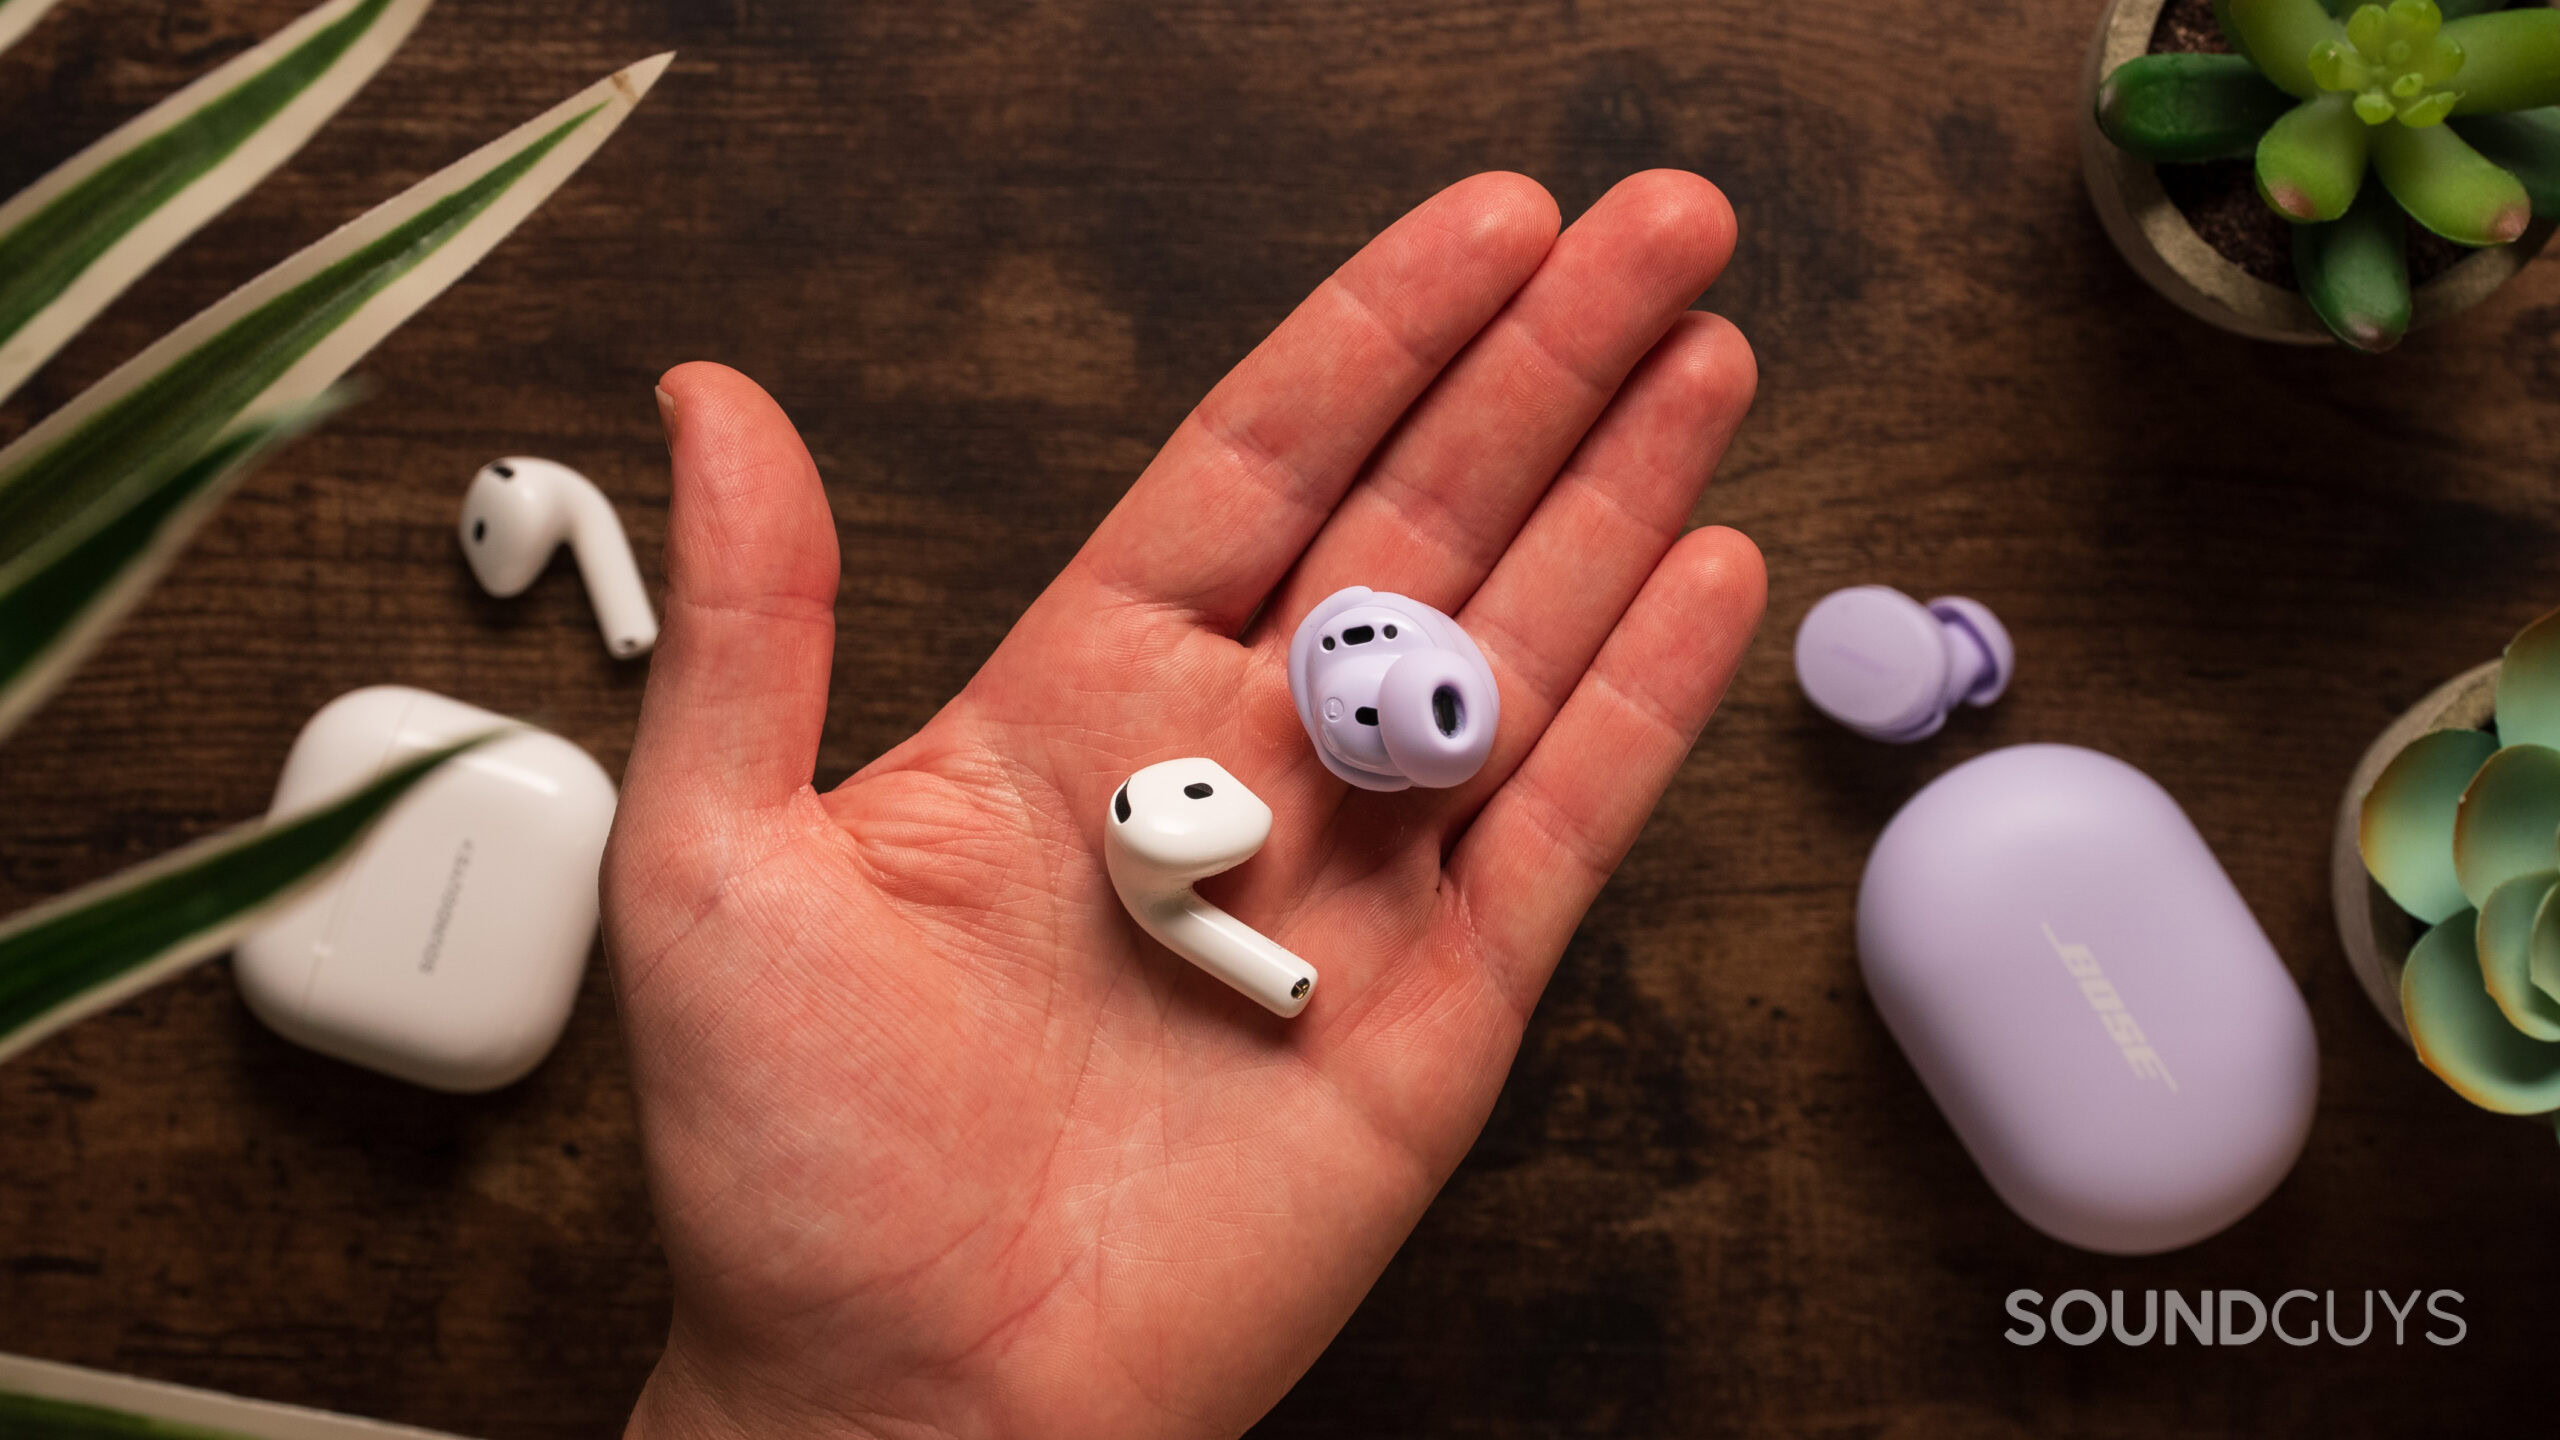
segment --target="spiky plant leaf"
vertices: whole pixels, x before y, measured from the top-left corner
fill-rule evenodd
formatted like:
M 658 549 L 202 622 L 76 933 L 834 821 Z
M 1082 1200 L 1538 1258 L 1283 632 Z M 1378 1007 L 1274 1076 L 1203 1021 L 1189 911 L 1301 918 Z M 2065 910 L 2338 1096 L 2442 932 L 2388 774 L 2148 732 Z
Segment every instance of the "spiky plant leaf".
M 68 1025 L 227 948 L 255 919 L 336 864 L 392 805 L 446 761 L 486 736 L 405 761 L 336 801 L 286 820 L 238 827 L 0 922 L 0 1062 Z
M 0 1436 L 10 1440 L 453 1440 L 424 1430 L 11 1355 L 0 1355 Z
M 408 35 L 432 0 L 332 0 L 102 138 L 0 207 L 0 398 L 7 395 L 128 285 L 302 146 L 383 64 Z
M 257 1440 L 238 1431 L 220 1430 L 165 1420 L 107 1407 L 39 1397 L 0 1393 L 0 1436 L 12 1440 Z
M 57 0 L 0 0 L 0 51 L 5 51 L 20 38 L 55 4 Z
M 94 534 L 142 489 L 214 452 L 241 427 L 269 423 L 308 404 L 385 336 L 492 248 L 600 146 L 667 64 L 662 55 L 618 73 L 395 198 L 247 284 L 151 347 L 0 451 L 0 576 L 67 533 Z M 134 549 L 120 557 L 116 575 L 148 575 L 150 556 L 163 557 L 205 508 L 181 505 L 161 526 L 127 525 L 114 531 Z M 0 729 L 33 706 L 33 692 L 60 675 L 60 666 L 42 663 L 0 677 Z M 0 648 L 24 655 L 59 655 L 71 639 L 33 630 L 0 638 Z M 56 606 L 46 611 L 67 626 L 94 612 Z M 119 604 L 139 592 L 126 588 L 99 592 Z
M 326 396 L 293 412 L 241 425 L 198 456 L 136 474 L 37 546 L 0 566 L 0 736 L 4 736 L 37 707 L 145 594 L 205 518 L 261 459 L 335 408 L 335 401 Z

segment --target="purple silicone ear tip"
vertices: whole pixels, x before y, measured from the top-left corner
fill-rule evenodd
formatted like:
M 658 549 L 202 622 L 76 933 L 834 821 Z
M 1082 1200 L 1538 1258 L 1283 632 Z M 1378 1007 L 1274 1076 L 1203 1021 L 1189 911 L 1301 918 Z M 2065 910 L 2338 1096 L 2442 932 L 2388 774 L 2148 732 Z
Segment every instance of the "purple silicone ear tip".
M 1487 758 L 1499 720 L 1500 696 L 1489 666 L 1471 639 L 1447 615 L 1409 597 L 1351 586 L 1315 606 L 1292 637 L 1289 665 L 1291 689 L 1301 721 L 1325 766 L 1340 779 L 1362 788 L 1392 792 L 1413 785 L 1443 789 L 1472 779 Z
M 1482 662 L 1444 649 L 1409 654 L 1389 668 L 1381 685 L 1378 703 L 1383 744 L 1395 767 L 1417 786 L 1445 789 L 1465 782 L 1480 770 L 1490 751 L 1494 729 L 1487 716 L 1498 708 L 1498 697 Z
M 1817 707 L 1855 732 L 1889 743 L 1910 743 L 1936 733 L 1955 704 L 1989 705 L 2003 693 L 2015 669 L 2014 645 L 2004 627 L 1982 604 L 1962 597 L 1940 597 L 1926 606 L 1890 586 L 1870 585 L 1835 591 L 1810 609 L 1796 634 L 1795 659 L 1800 686 Z

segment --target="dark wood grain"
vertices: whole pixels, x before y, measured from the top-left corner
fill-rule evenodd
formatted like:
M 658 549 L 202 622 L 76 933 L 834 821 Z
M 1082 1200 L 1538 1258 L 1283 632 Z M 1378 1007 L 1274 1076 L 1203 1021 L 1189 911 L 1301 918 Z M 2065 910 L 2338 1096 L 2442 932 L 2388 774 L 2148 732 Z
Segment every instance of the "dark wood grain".
M 76 682 L 0 752 L 0 908 L 15 908 L 262 810 L 285 745 L 312 708 L 351 686 L 397 680 L 541 719 L 620 769 L 643 675 L 605 660 L 565 561 L 517 604 L 484 599 L 453 555 L 448 520 L 472 468 L 510 450 L 552 454 L 595 475 L 621 503 L 654 582 L 667 488 L 649 381 L 670 362 L 716 356 L 763 378 L 808 431 L 840 518 L 846 573 L 823 781 L 903 738 L 961 684 L 1201 392 L 1361 240 L 1438 186 L 1483 167 L 1527 171 L 1574 213 L 1629 170 L 1686 165 L 1729 190 L 1745 241 L 1711 303 L 1757 342 L 1761 403 L 1699 516 L 1744 527 L 1771 558 L 1771 621 L 1720 718 L 1568 955 L 1487 1133 L 1366 1305 L 1262 1434 L 2256 1437 L 2476 1432 L 2542 1395 L 2560 1268 L 2560 1158 L 2548 1129 L 2472 1112 L 2414 1066 L 2348 977 L 2326 914 L 2324 856 L 2337 792 L 2364 743 L 2401 708 L 2560 599 L 2560 269 L 2541 264 L 2477 312 L 2382 359 L 2245 345 L 2173 313 L 2110 252 L 2082 196 L 2071 124 L 2093 4 L 1956 7 L 1306 0 L 1206 3 L 447 0 L 336 126 L 107 314 L 0 417 L 2 437 L 288 249 L 620 63 L 672 46 L 682 57 L 626 130 L 546 211 L 367 363 L 373 399 L 259 474 Z M 216 965 L 78 1028 L 0 1071 L 0 1348 L 503 1438 L 609 1434 L 654 1358 L 667 1313 L 609 997 L 593 975 L 560 1053 L 525 1085 L 480 1101 L 430 1097 L 297 1051 L 257 1027 Z M 2258 1213 L 2206 1245 L 2147 1262 L 2090 1258 L 2040 1239 L 1998 1207 L 1915 1082 L 1859 987 L 1849 916 L 1864 849 L 1902 797 L 1959 758 L 2026 739 L 2079 741 L 2136 761 L 2183 800 L 2306 985 L 2324 1049 L 2321 1114 L 2300 1169 Z M 1785 642 L 1814 597 L 1865 580 L 1978 595 L 2008 619 L 2023 660 L 2010 698 L 1907 750 L 1854 741 L 1797 699 Z M 70 0 L 0 64 L 1 191 L 294 14 L 298 0 Z M 2017 1288 L 2459 1289 L 2464 1344 L 2164 1351 L 2005 1345 L 2001 1297 Z

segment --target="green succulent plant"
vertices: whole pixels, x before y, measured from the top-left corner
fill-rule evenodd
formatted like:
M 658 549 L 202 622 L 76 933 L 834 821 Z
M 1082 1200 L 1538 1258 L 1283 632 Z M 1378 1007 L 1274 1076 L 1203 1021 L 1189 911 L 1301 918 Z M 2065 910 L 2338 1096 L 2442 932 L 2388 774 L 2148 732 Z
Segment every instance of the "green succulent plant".
M 2429 926 L 2408 955 L 2399 993 L 2408 1030 L 2421 1062 L 2472 1103 L 2500 1113 L 2560 1116 L 2560 611 L 2531 623 L 2511 641 L 2499 665 L 2494 730 L 2450 729 L 2424 734 L 2391 759 L 2362 803 L 2359 846 L 2369 874 L 2402 910 Z
M 2253 158 L 2258 191 L 2272 212 L 2293 224 L 2294 259 L 2302 294 L 2331 331 L 2350 347 L 2377 352 L 2395 345 L 2408 329 L 2412 306 L 2402 216 L 2455 243 L 2479 248 L 2514 242 L 2535 217 L 2560 218 L 2560 11 L 2540 6 L 2501 10 L 2502 0 L 2216 0 L 2215 13 L 2234 54 L 2174 53 L 2139 56 L 2109 73 L 2098 90 L 2098 126 L 2121 150 L 2157 164 Z

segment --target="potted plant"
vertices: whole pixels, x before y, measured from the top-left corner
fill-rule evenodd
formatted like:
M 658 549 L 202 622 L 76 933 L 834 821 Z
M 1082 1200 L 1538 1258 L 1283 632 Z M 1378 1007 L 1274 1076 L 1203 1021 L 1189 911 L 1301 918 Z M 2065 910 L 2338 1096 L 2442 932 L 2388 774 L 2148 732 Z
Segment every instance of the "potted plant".
M 2137 271 L 2172 302 L 2221 327 L 2255 338 L 2387 350 L 2411 327 L 2440 321 L 2484 299 L 2540 251 L 2560 210 L 2560 12 L 2537 3 L 2503 10 L 2497 0 L 2113 0 L 2093 42 L 2086 78 L 2082 147 L 2085 176 L 2103 226 Z
M 385 201 L 243 285 L 0 447 L 0 740 L 47 698 L 152 585 L 198 528 L 262 458 L 333 409 L 343 373 L 509 234 L 600 147 L 667 68 L 664 55 L 625 68 Z M 427 9 L 430 0 L 325 0 L 307 14 L 106 135 L 0 204 L 0 400 L 204 221 L 256 185 L 387 61 Z M 351 853 L 367 827 L 460 746 L 396 766 L 337 799 L 274 825 L 255 821 L 0 920 L 0 1063 L 56 1030 L 226 949 L 250 922 Z M 49 0 L 0 0 L 0 48 L 23 33 Z
M 2350 962 L 2384 1016 L 2410 1039 L 2421 1062 L 2474 1104 L 2503 1113 L 2560 1116 L 2560 611 L 2520 631 L 2500 659 L 2449 681 L 2387 729 L 2361 762 L 2341 809 L 2333 900 Z

